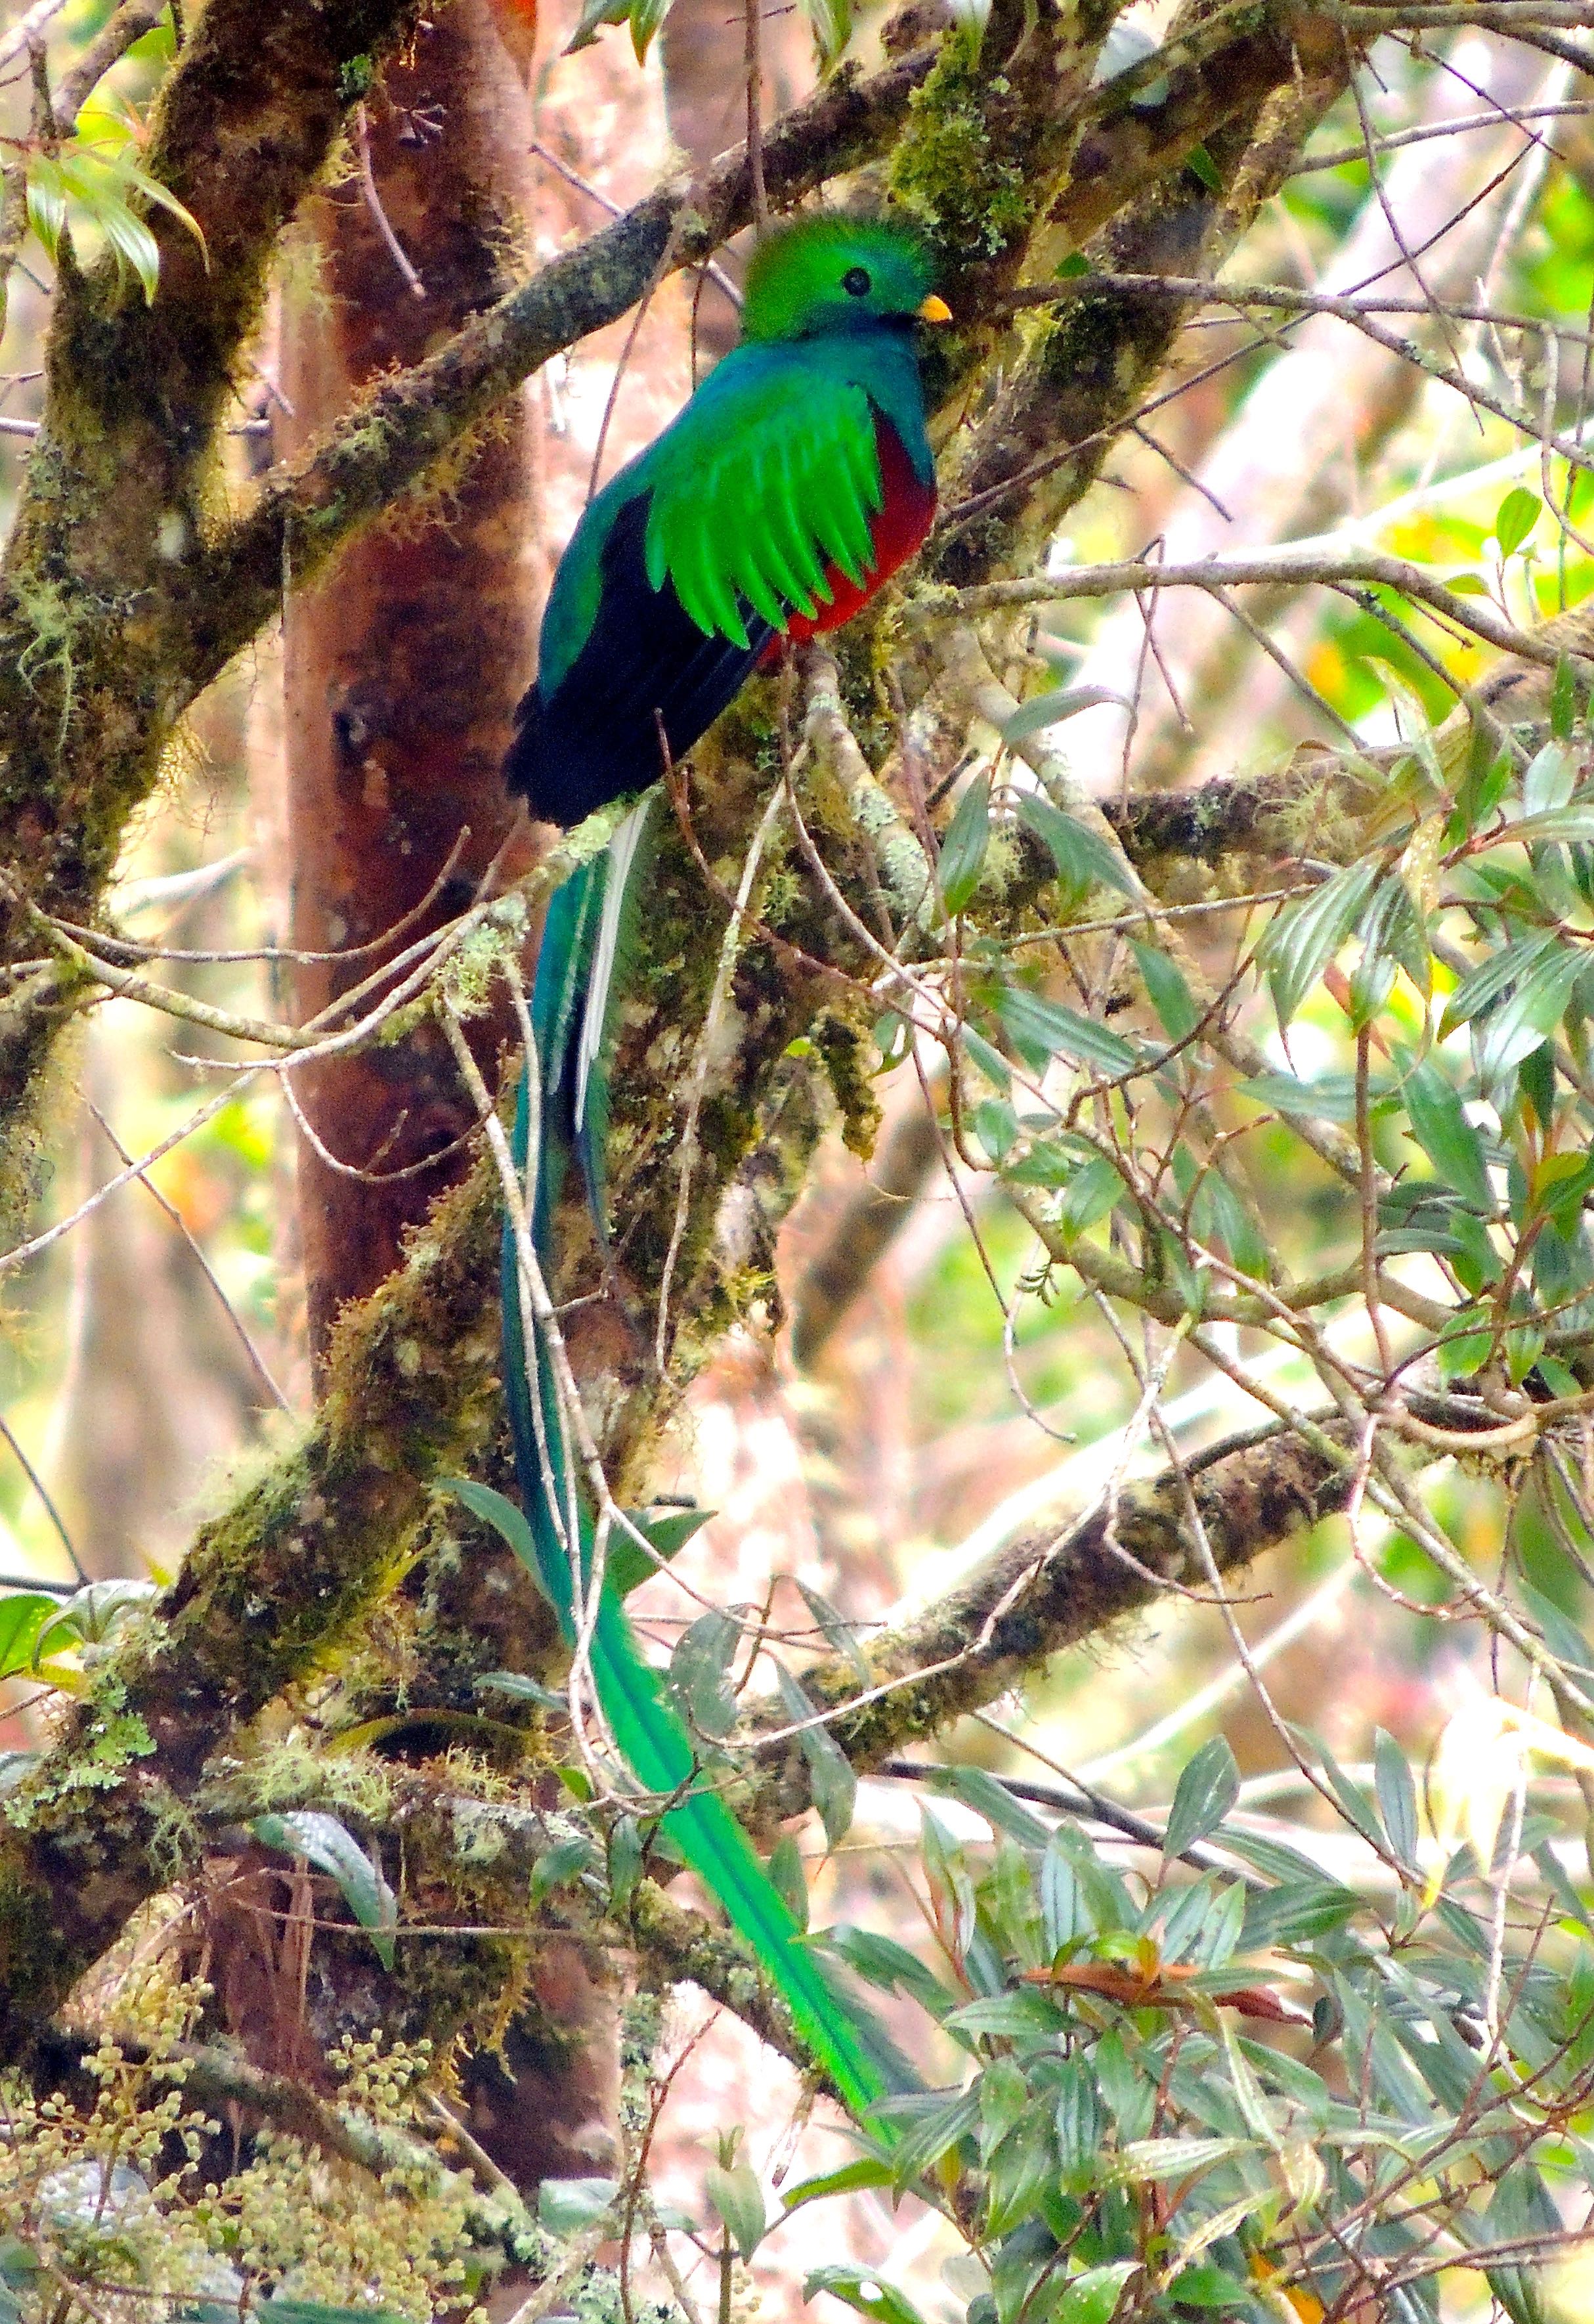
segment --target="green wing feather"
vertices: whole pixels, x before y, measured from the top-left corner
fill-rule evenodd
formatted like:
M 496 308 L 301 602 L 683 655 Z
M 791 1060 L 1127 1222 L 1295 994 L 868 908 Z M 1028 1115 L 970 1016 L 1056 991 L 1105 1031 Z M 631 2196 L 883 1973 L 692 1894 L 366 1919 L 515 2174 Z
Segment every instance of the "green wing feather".
M 833 595 L 825 576 L 830 564 L 858 585 L 873 563 L 872 518 L 883 498 L 873 404 L 863 383 L 802 348 L 749 346 L 739 350 L 705 383 L 679 425 L 655 447 L 646 539 L 647 572 L 654 589 L 669 580 L 690 618 L 703 632 L 747 646 L 743 607 L 782 630 L 794 610 L 808 613 Z

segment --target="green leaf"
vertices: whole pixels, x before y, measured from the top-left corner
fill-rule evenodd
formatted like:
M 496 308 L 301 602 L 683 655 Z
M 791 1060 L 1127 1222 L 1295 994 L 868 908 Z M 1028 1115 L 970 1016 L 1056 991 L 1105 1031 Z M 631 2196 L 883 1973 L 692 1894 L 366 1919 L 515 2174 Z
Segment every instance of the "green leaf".
M 1575 731 L 1578 704 L 1578 687 L 1575 666 L 1571 656 L 1563 651 L 1558 659 L 1553 684 L 1550 706 L 1552 733 L 1556 741 L 1568 742 Z
M 859 1645 L 857 1626 L 848 1621 L 826 1597 L 797 1577 L 793 1577 L 798 1590 L 814 1618 L 815 1624 L 830 1646 L 846 1658 L 862 1685 L 871 1684 L 871 1675 L 868 1663 Z
M 619 2182 L 613 2178 L 589 2177 L 542 2180 L 538 2190 L 538 2215 L 540 2224 L 555 2235 L 569 2236 L 595 2224 L 613 2208 L 620 2193 Z
M 1019 1128 L 1014 1107 L 1005 1101 L 986 1099 L 981 1102 L 974 1111 L 974 1130 L 990 1160 L 1000 1166 L 1018 1140 Z
M 1257 2152 L 1260 2141 L 1242 2136 L 1162 2136 L 1127 2141 L 1110 2172 L 1112 2178 L 1129 2183 L 1153 2182 L 1207 2171 L 1218 2164 Z
M 132 194 L 160 208 L 182 225 L 197 243 L 207 269 L 209 262 L 206 238 L 197 218 L 170 189 L 139 165 L 135 141 L 130 134 L 126 143 L 114 152 L 109 152 L 107 142 L 101 138 L 96 146 L 96 158 L 124 183 Z M 79 116 L 79 136 L 87 142 L 87 132 L 98 135 L 95 116 L 88 106 Z
M 1407 1868 L 1416 1868 L 1419 1835 L 1416 1794 L 1412 1772 L 1403 1751 L 1381 1727 L 1376 1730 L 1374 1753 L 1376 1792 L 1386 1833 L 1395 1855 Z
M 1527 1057 L 1561 1022 L 1576 987 L 1590 964 L 1587 951 L 1559 945 L 1535 961 L 1487 1024 L 1478 1048 L 1479 1075 L 1486 1086 L 1497 1086 L 1504 1075 Z
M 407 2324 L 402 2311 L 363 2306 L 344 2306 L 286 2296 L 277 2291 L 254 2311 L 272 2324 Z M 236 2300 L 223 2303 L 204 2303 L 217 2310 L 224 2324 L 237 2324 L 239 2307 Z
M 1203 1176 L 1192 1207 L 1192 1226 L 1203 1242 L 1221 1244 L 1236 1266 L 1251 1277 L 1266 1277 L 1271 1269 L 1271 1250 L 1258 1223 L 1231 1185 L 1214 1167 Z
M 1493 1346 L 1493 1335 L 1488 1330 L 1464 1330 L 1448 1332 L 1442 1337 L 1437 1353 L 1440 1372 L 1446 1381 L 1471 1377 L 1488 1360 Z
M 31 1592 L 15 1592 L 0 1599 L 0 1678 L 9 1678 L 30 1671 L 33 1667 L 35 1644 L 45 1624 L 59 1614 L 60 1601 L 51 1595 Z
M 1433 1165 L 1442 1185 L 1487 1213 L 1493 1213 L 1496 1199 L 1489 1181 L 1482 1138 L 1465 1114 L 1461 1099 L 1451 1083 L 1432 1060 L 1423 1061 L 1408 1076 L 1403 1088 L 1412 1135 Z
M 17 2236 L 8 2234 L 0 2236 L 0 2281 L 11 2291 L 25 2291 L 33 2285 L 41 2271 L 41 2261 L 34 2249 Z
M 1463 976 L 1445 1005 L 1437 1032 L 1440 1040 L 1486 1010 L 1521 981 L 1536 963 L 1557 947 L 1558 939 L 1548 931 L 1537 931 L 1487 955 Z
M 1378 884 L 1360 921 L 1359 931 L 1365 951 L 1357 975 L 1365 979 L 1374 963 L 1396 962 L 1425 996 L 1431 989 L 1432 962 L 1423 918 L 1405 881 L 1393 872 Z
M 622 1599 L 659 1571 L 659 1562 L 666 1563 L 716 1514 L 711 1509 L 664 1507 L 627 1512 L 628 1517 L 652 1548 L 652 1556 L 624 1532 L 617 1529 L 611 1536 L 606 1556 L 605 1577 Z
M 671 0 L 631 0 L 630 19 L 633 50 L 639 63 L 644 63 L 652 40 L 668 14 Z
M 1132 2057 L 1123 2033 L 1115 2030 L 1103 2036 L 1096 2044 L 1094 2058 L 1099 2092 L 1117 2125 L 1120 2143 L 1144 2142 L 1156 2116 L 1158 2100 L 1156 2079 L 1147 2070 L 1149 2062 L 1145 2051 L 1137 2042 Z
M 103 1644 L 129 1615 L 146 1607 L 159 1595 L 159 1585 L 152 1581 L 127 1576 L 88 1582 L 63 1601 L 57 1601 L 55 1618 L 45 1625 L 33 1647 L 35 1664 L 46 1655 L 78 1643 Z
M 1307 898 L 1280 908 L 1270 922 L 1258 948 L 1258 959 L 1268 978 L 1280 1029 L 1283 1033 L 1357 924 L 1382 872 L 1377 862 L 1362 861 L 1341 869 Z
M 1181 2309 L 1190 2308 L 1223 2310 L 1239 2309 L 1254 2317 L 1259 2316 L 1252 2287 L 1238 2282 L 1215 2265 L 1202 2263 L 1181 2271 L 1169 2288 L 1169 2297 Z
M 194 217 L 173 193 L 140 165 L 137 142 L 140 127 L 136 115 L 118 113 L 104 102 L 91 99 L 79 115 L 78 134 L 53 155 L 35 155 L 28 164 L 27 202 L 30 224 L 52 261 L 59 262 L 61 236 L 69 221 L 101 234 L 119 270 L 131 270 L 140 281 L 147 303 L 154 300 L 160 272 L 160 252 L 155 237 L 134 205 L 152 205 L 165 210 L 191 234 L 208 264 L 204 235 Z
M 438 1478 L 437 1489 L 460 1502 L 471 1514 L 500 1535 L 531 1576 L 540 1591 L 543 1588 L 535 1543 L 530 1524 L 519 1507 L 495 1489 L 475 1480 L 457 1477 Z
M 828 2292 L 861 2314 L 871 2319 L 872 2324 L 926 2324 L 921 2313 L 905 2295 L 881 2282 L 877 2274 L 852 2263 L 836 2262 L 824 2264 L 807 2275 L 803 2287 L 803 2298 L 809 2301 L 818 2290 Z
M 1118 2308 L 1123 2287 L 1129 2277 L 1139 2271 L 1140 2264 L 1138 2260 L 1115 2261 L 1090 2268 L 1068 2282 L 1060 2308 L 1056 2311 L 1057 2324 L 1109 2324 Z
M 1562 1608 L 1521 1577 L 1516 1585 L 1526 1609 L 1553 1655 L 1584 1683 L 1594 1678 L 1594 1649 Z M 1547 1482 L 1540 1490 L 1548 1490 Z
M 894 1940 L 858 1927 L 842 1924 L 826 1931 L 822 1941 L 826 1948 L 839 1956 L 865 1981 L 884 1992 L 907 1992 L 938 2021 L 955 2005 L 956 1998 L 913 1953 Z
M 1099 832 L 1061 809 L 1041 793 L 1023 792 L 1017 801 L 1018 816 L 1050 850 L 1061 877 L 1072 887 L 1083 892 L 1100 884 L 1131 898 L 1137 894 L 1135 879 L 1123 860 Z
M 1508 825 L 1486 843 L 1488 846 L 1513 844 L 1533 844 L 1553 842 L 1589 843 L 1594 836 L 1594 799 L 1586 792 L 1569 805 L 1525 816 Z
M 1026 2042 L 1045 2041 L 1056 2034 L 1058 2020 L 1056 2005 L 1046 1993 L 1020 1987 L 964 2004 L 942 2020 L 946 2030 L 955 2035 L 978 2038 L 1000 2037 Z
M 622 1914 L 629 1904 L 640 1874 L 644 1853 L 640 1828 L 636 1818 L 629 1813 L 619 1816 L 610 1832 L 608 1846 L 608 1872 L 611 1909 Z
M 1341 1928 L 1361 1905 L 1359 1895 L 1338 1884 L 1319 1878 L 1290 1883 L 1248 1899 L 1240 1943 L 1246 1952 L 1274 1945 L 1284 1947 L 1304 1944 Z
M 869 2189 L 890 2186 L 895 2177 L 889 2163 L 872 2156 L 863 2156 L 830 2172 L 815 2176 L 786 2191 L 782 2219 L 811 2201 Z
M 1169 1815 L 1164 1842 L 1165 1857 L 1175 1858 L 1215 1830 L 1234 1805 L 1239 1788 L 1239 1770 L 1231 1748 L 1221 1735 L 1212 1737 L 1192 1758 L 1181 1774 Z
M 685 1707 L 689 1722 L 703 1735 L 716 1740 L 729 1733 L 736 1721 L 739 1708 L 729 1674 L 742 1634 L 734 1617 L 722 1609 L 713 1608 L 692 1623 L 677 1641 L 669 1662 L 669 1681 Z
M 543 1709 L 567 1715 L 569 1706 L 567 1698 L 527 1674 L 501 1671 L 481 1674 L 474 1683 L 477 1692 L 499 1692 L 514 1699 L 531 1702 Z
M 1324 1773 L 1347 1818 L 1375 1849 L 1380 1847 L 1383 1835 L 1370 1799 L 1363 1787 L 1349 1776 L 1326 1745 L 1319 1743 L 1317 1747 Z M 1303 1738 L 1310 1746 L 1311 1738 Z
M 1126 1193 L 1123 1177 L 1110 1157 L 1093 1154 L 1069 1176 L 1059 1209 L 1058 1223 L 1066 1240 L 1080 1235 L 1111 1213 Z
M 1042 1863 L 1039 1882 L 1044 1938 L 1048 1956 L 1053 1957 L 1092 1929 L 1093 1923 L 1074 1865 L 1057 1835 L 1054 1835 Z
M 1426 706 L 1401 668 L 1383 656 L 1374 654 L 1364 657 L 1368 668 L 1384 686 L 1396 712 L 1402 736 L 1416 764 L 1405 761 L 1387 782 L 1392 800 L 1410 805 L 1423 787 L 1415 773 L 1418 769 L 1434 791 L 1443 792 L 1445 780 Z
M 957 1798 L 988 1821 L 996 1832 L 1007 1834 L 1026 1849 L 1039 1852 L 1048 1848 L 1052 1831 L 987 1771 L 972 1765 L 931 1768 L 921 1779 L 926 1787 Z
M 851 0 L 803 0 L 804 8 L 812 26 L 822 65 L 827 69 L 843 54 L 852 35 L 852 17 Z
M 592 1841 L 582 1834 L 564 1838 L 540 1852 L 532 1866 L 529 1885 L 530 1899 L 534 1906 L 558 1889 L 570 1885 L 585 1872 L 592 1868 L 597 1859 Z
M 393 1931 L 397 1924 L 397 1902 L 380 1868 L 338 1818 L 322 1811 L 304 1810 L 256 1817 L 248 1828 L 263 1845 L 291 1856 L 300 1856 L 334 1879 L 359 1925 L 367 1931 L 382 1966 L 391 1972 L 394 1965 Z
M 123 202 L 108 197 L 88 206 L 119 265 L 128 266 L 139 279 L 147 304 L 153 304 L 160 274 L 160 249 L 150 228 Z
M 26 202 L 29 226 L 53 264 L 59 260 L 60 235 L 67 220 L 67 202 L 58 167 L 46 157 L 40 156 L 29 168 L 26 188 Z
M 1551 740 L 1539 750 L 1523 774 L 1523 804 L 1527 817 L 1564 807 L 1573 796 L 1578 765 L 1577 754 L 1560 740 Z
M 800 1847 L 795 1833 L 788 1831 L 781 1833 L 766 1862 L 769 1881 L 786 1903 L 799 1928 L 806 1931 L 809 1922 L 809 1900 Z
M 953 916 L 962 911 L 976 891 L 987 856 L 990 833 L 990 811 L 991 787 L 990 776 L 982 773 L 966 788 L 939 847 L 938 881 L 946 909 Z
M 1509 557 L 1521 548 L 1534 530 L 1543 505 L 1537 495 L 1519 485 L 1507 493 L 1499 504 L 1495 516 L 1494 529 L 1502 556 Z
M 1351 1121 L 1356 1115 L 1356 1079 L 1351 1074 L 1330 1074 L 1309 1080 L 1284 1074 L 1266 1074 L 1237 1084 L 1239 1093 L 1270 1109 L 1282 1112 L 1333 1120 Z
M 1152 1004 L 1171 1043 L 1185 1041 L 1201 1021 L 1201 1014 L 1176 964 L 1155 946 L 1134 939 L 1130 945 Z
M 996 1010 L 1021 1056 L 1033 1070 L 1041 1071 L 1053 1055 L 1063 1055 L 1090 1068 L 1115 1077 L 1132 1072 L 1142 1064 L 1139 1053 L 1129 1042 L 1092 1020 L 1023 986 L 1004 984 L 997 990 Z
M 811 1723 L 801 1726 L 797 1739 L 809 1767 L 812 1794 L 831 1848 L 838 1846 L 852 1822 L 857 1792 L 857 1775 L 825 1724 Z M 815 1708 L 792 1674 L 778 1663 L 777 1674 L 784 1711 L 791 1722 L 815 1721 Z
M 1000 2144 L 990 2159 L 986 2202 L 987 2233 L 1000 2236 L 1036 2215 L 1044 2191 L 1055 2184 L 1056 2171 L 1048 2107 L 1037 2107 Z
M 965 1023 L 961 1028 L 960 1037 L 963 1047 L 971 1063 L 996 1087 L 1005 1092 L 1011 1088 L 1011 1070 L 1008 1062 L 996 1048 Z
M 631 14 L 633 0 L 585 0 L 576 31 L 568 42 L 565 53 L 571 54 L 590 44 L 602 26 L 628 23 Z
M 1205 146 L 1199 143 L 1191 148 L 1184 158 L 1184 166 L 1193 173 L 1209 191 L 1220 195 L 1222 190 L 1222 180 L 1215 162 Z M 1068 2319 L 1068 2324 L 1073 2324 L 1072 2312 L 1065 2308 L 1064 2313 Z
M 738 2164 L 729 2170 L 712 2165 L 705 2173 L 705 2190 L 709 2200 L 729 2233 L 743 2262 L 750 2261 L 767 2231 L 767 2215 L 763 2193 L 755 2172 L 747 2164 Z
M 1088 686 L 1052 690 L 1029 698 L 997 729 L 1003 742 L 1011 745 L 1049 726 L 1060 724 L 1089 709 L 1105 705 L 1128 707 L 1122 696 L 1101 686 Z
M 1092 2178 L 1102 2144 L 1104 2120 L 1095 2085 L 1086 2060 L 1076 2055 L 1065 2061 L 1055 2079 L 1055 2111 L 1054 2132 L 1060 2166 L 1064 2180 L 1085 2184 Z

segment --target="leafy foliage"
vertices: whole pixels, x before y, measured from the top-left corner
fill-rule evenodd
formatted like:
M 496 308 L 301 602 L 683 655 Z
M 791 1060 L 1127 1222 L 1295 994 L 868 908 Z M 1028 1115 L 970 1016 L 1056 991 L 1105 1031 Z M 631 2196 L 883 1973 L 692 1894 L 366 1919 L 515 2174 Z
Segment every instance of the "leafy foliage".
M 969 2305 L 971 2324 L 1119 2315 L 1174 2319 L 1214 2310 L 1259 2324 L 1350 2309 L 1368 2296 L 1413 2323 L 1439 2316 L 1439 2279 L 1463 2269 L 1484 2278 L 1517 2324 L 1534 2316 L 1532 2269 L 1561 2234 L 1558 2198 L 1586 2167 L 1579 2125 L 1594 2097 L 1594 1929 L 1571 1896 L 1514 1933 L 1499 1927 L 1488 1868 L 1462 1852 L 1433 1900 L 1419 1892 L 1416 1796 L 1407 1763 L 1380 1738 L 1377 1798 L 1359 1800 L 1370 1877 L 1359 1893 L 1234 1812 L 1233 1759 L 1217 1739 L 1186 1766 L 1171 1813 L 1163 1870 L 1151 1881 L 1117 1869 L 1110 1840 L 1065 1821 L 1046 1836 L 1009 1805 L 988 1850 L 954 1842 L 927 1812 L 924 1869 L 941 1959 L 934 1977 L 907 1971 L 908 1987 L 965 2058 L 964 2074 L 944 2089 L 885 2104 L 901 2135 L 879 2156 L 899 2190 L 917 2182 L 961 2223 L 987 2282 Z M 888 2324 L 913 2315 L 898 2292 L 834 2267 L 809 2278 Z M 832 1938 L 859 1973 L 885 1990 L 905 1982 L 903 1965 L 844 1931 Z M 1221 1864 L 1190 1878 L 1174 1859 L 1196 1836 L 1216 1835 Z M 1548 1828 L 1532 1818 L 1517 1845 L 1542 1861 Z
M 204 252 L 204 235 L 196 219 L 170 190 L 152 177 L 140 161 L 144 124 L 128 104 L 107 95 L 83 106 L 73 137 L 52 150 L 34 152 L 27 160 L 27 208 L 29 225 L 51 262 L 59 262 L 63 235 L 109 249 L 118 268 L 134 275 L 147 301 L 153 302 L 160 275 L 160 247 L 143 213 L 151 206 L 162 209 L 189 233 Z

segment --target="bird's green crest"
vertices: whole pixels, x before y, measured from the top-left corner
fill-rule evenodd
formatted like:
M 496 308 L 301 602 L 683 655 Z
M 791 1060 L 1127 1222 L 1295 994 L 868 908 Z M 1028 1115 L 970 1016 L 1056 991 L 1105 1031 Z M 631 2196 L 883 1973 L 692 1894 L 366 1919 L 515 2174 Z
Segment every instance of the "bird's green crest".
M 902 226 L 834 214 L 815 214 L 774 231 L 758 246 L 747 272 L 742 339 L 753 342 L 798 338 L 866 320 L 876 322 L 914 315 L 933 286 L 933 265 L 917 236 Z

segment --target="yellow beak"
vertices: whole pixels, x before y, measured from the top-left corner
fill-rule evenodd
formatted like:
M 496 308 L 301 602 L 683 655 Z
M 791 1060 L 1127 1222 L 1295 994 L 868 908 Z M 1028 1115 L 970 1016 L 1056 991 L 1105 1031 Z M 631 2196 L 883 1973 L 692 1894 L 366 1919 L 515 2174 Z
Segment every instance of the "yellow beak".
M 932 292 L 924 300 L 916 311 L 919 319 L 931 324 L 946 324 L 954 319 L 951 308 L 939 295 Z

